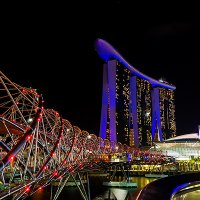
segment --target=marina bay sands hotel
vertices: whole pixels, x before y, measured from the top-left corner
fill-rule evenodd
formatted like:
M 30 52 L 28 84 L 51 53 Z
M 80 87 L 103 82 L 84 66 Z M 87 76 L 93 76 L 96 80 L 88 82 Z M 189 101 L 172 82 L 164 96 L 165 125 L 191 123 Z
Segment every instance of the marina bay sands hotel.
M 151 145 L 153 141 L 161 141 L 176 136 L 175 110 L 174 95 L 175 86 L 172 85 L 162 80 L 156 80 L 142 73 L 128 63 L 109 43 L 102 39 L 98 39 L 95 44 L 96 51 L 105 62 L 103 69 L 103 78 L 102 101 L 101 119 L 99 136 L 104 139 L 108 139 L 111 141 L 124 143 L 131 146 L 135 145 L 138 146 L 143 145 L 141 146 Z

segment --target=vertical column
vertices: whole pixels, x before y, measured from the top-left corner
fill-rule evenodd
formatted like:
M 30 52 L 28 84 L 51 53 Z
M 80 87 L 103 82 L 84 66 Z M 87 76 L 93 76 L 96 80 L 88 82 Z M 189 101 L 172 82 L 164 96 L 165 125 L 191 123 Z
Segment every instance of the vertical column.
M 102 97 L 102 101 L 101 116 L 100 129 L 99 136 L 104 139 L 106 139 L 106 131 L 107 121 L 108 115 L 107 117 L 108 101 L 108 68 L 107 64 L 108 63 L 104 64 L 103 69 L 103 80 Z
M 130 76 L 130 87 L 131 103 L 131 108 L 133 123 L 134 140 L 134 145 L 138 146 L 139 144 L 138 132 L 138 128 L 137 111 L 137 87 L 136 76 L 132 76 L 131 78 Z
M 108 61 L 108 81 L 109 95 L 109 99 L 110 117 L 110 141 L 112 141 L 117 142 L 116 131 L 116 67 L 117 63 L 116 60 L 110 60 L 112 61 Z
M 198 137 L 200 140 L 200 125 L 198 125 Z
M 159 88 L 153 88 L 151 93 L 152 99 L 152 141 L 154 140 L 156 128 L 158 129 L 158 136 L 159 141 L 162 141 L 162 133 L 161 126 L 160 111 L 160 107 L 159 92 Z

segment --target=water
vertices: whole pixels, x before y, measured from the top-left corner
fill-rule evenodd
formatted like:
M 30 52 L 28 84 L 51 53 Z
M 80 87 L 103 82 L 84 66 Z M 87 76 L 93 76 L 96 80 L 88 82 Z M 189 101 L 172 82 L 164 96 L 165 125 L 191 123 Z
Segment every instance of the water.
M 131 177 L 131 181 L 136 183 L 138 184 L 138 188 L 131 188 L 127 189 L 119 188 L 109 188 L 102 186 L 102 182 L 101 178 L 97 177 L 93 178 L 94 177 L 90 178 L 91 195 L 91 199 L 94 200 L 104 200 L 108 199 L 117 200 L 129 200 L 133 199 L 134 194 L 141 188 L 145 187 L 147 184 L 155 180 L 154 178 L 138 177 Z M 65 187 L 59 197 L 58 200 L 81 200 L 83 199 L 77 187 Z M 51 199 L 51 193 L 55 195 L 56 189 L 57 188 L 53 188 L 50 187 L 46 188 L 42 189 L 44 190 L 39 191 L 33 196 L 27 199 L 34 200 L 46 200 Z M 117 179 L 118 181 L 122 178 L 118 176 L 115 180 Z
M 140 177 L 131 177 L 131 182 L 135 182 L 139 185 L 138 186 L 137 188 L 106 188 L 106 190 L 99 195 L 92 199 L 95 200 L 103 200 L 107 199 L 111 200 L 129 200 L 134 199 L 136 192 L 137 194 L 139 190 L 144 187 L 148 184 L 157 179 L 152 178 Z M 115 181 L 120 181 L 121 177 L 117 177 L 119 178 Z

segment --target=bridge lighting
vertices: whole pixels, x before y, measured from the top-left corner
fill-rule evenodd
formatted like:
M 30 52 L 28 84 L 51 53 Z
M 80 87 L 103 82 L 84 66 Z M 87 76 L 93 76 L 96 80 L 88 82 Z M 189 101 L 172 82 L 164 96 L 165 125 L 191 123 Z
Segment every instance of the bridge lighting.
M 90 139 L 91 137 L 91 135 L 88 135 L 87 138 Z
M 10 161 L 13 161 L 14 160 L 14 156 L 10 156 Z
M 30 140 L 32 137 L 33 136 L 29 135 L 26 137 L 26 140 Z
M 30 187 L 28 185 L 25 189 L 25 192 L 29 192 L 30 191 Z
M 58 174 L 58 172 L 56 170 L 53 174 L 53 176 L 57 176 Z
M 38 189 L 38 190 L 42 190 L 42 186 L 41 185 Z
M 29 123 L 33 121 L 33 118 L 30 118 L 26 121 Z

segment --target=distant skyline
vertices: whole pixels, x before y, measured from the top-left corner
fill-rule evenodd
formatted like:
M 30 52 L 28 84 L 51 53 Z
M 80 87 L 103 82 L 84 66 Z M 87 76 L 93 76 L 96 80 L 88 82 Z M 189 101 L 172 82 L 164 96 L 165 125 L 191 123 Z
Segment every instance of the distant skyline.
M 73 124 L 91 133 L 98 134 L 99 132 L 100 121 L 103 61 L 98 56 L 94 48 L 94 43 L 97 38 L 101 38 L 106 40 L 111 44 L 136 68 L 142 72 L 156 79 L 164 78 L 170 83 L 176 86 L 175 96 L 177 131 L 178 134 L 184 134 L 194 132 L 198 132 L 198 126 L 200 123 L 200 117 L 199 113 L 200 109 L 200 80 L 199 76 L 200 60 L 200 23 L 198 12 L 194 11 L 192 15 L 184 10 L 178 10 L 170 6 L 165 8 L 161 6 L 160 9 L 133 5 L 120 1 L 97 1 L 91 4 L 70 3 L 67 7 L 57 4 L 33 5 L 25 9 L 11 9 L 10 7 L 5 10 L 6 14 L 1 13 L 0 52 L 0 70 L 13 81 L 24 86 L 29 87 L 37 88 L 39 93 L 43 94 L 46 108 L 52 108 L 60 112 L 63 117 L 67 119 Z M 72 10 L 74 14 L 70 14 L 69 10 Z

